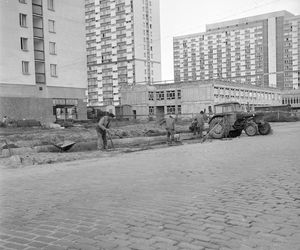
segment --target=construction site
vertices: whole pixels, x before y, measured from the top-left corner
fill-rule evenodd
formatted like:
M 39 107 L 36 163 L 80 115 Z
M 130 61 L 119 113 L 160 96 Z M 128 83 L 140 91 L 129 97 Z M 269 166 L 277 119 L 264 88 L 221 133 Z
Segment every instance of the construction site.
M 122 120 L 114 119 L 112 123 L 109 135 L 108 145 L 108 149 L 104 151 L 97 150 L 97 138 L 96 127 L 97 123 L 94 121 L 89 121 L 74 123 L 64 123 L 64 127 L 58 124 L 51 124 L 47 126 L 19 127 L 10 125 L 6 127 L 2 127 L 0 132 L 1 140 L 1 150 L 0 165 L 8 167 L 21 167 L 25 166 L 47 164 L 91 158 L 95 158 L 122 153 L 128 153 L 143 150 L 147 150 L 155 148 L 167 147 L 166 138 L 166 130 L 164 125 L 160 125 L 160 121 L 130 120 Z M 175 134 L 178 136 L 173 145 L 181 145 L 195 143 L 211 142 L 214 139 L 222 139 L 223 135 L 217 134 L 223 131 L 220 123 L 226 118 L 220 119 L 211 117 L 206 119 L 204 124 L 203 137 L 201 138 L 193 133 L 190 128 L 193 118 L 177 118 L 175 122 Z M 227 140 L 235 137 L 260 134 L 267 134 L 270 132 L 263 133 L 259 130 L 255 129 L 256 124 L 252 122 L 252 126 L 244 127 L 246 124 L 239 124 L 235 123 L 236 128 L 240 127 L 240 129 L 231 129 L 223 139 Z M 232 113 L 225 121 L 232 120 Z M 253 115 L 251 112 L 250 118 L 251 120 Z M 295 117 L 294 121 L 298 120 Z
M 148 149 L 152 146 L 162 145 L 166 142 L 165 135 L 165 128 L 154 121 L 149 122 L 135 121 L 131 122 L 127 121 L 123 122 L 117 121 L 112 122 L 111 137 L 113 141 L 113 146 L 109 140 L 108 145 L 109 149 L 105 152 L 96 151 L 96 144 L 97 136 L 95 128 L 97 123 L 74 124 L 64 127 L 57 125 L 53 128 L 37 127 L 29 127 L 25 128 L 19 127 L 9 128 L 1 128 L 1 138 L 2 146 L 0 164 L 13 167 L 18 166 L 53 163 L 55 162 L 76 160 L 94 157 L 100 157 L 104 154 L 113 154 L 119 152 L 130 152 L 138 150 Z M 181 121 L 176 126 L 177 132 L 182 134 L 182 138 L 188 139 L 192 138 L 189 128 L 189 121 Z M 67 144 L 72 142 L 75 143 L 70 149 L 59 148 L 59 145 Z

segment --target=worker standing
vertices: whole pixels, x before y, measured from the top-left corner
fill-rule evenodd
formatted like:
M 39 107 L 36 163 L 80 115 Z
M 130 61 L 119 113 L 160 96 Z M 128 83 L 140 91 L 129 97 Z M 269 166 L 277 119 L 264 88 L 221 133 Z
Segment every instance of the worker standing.
M 196 130 L 194 130 L 194 134 L 195 136 L 197 132 L 201 139 L 203 135 L 204 125 L 205 120 L 204 113 L 203 111 L 200 111 L 200 113 L 196 115 L 195 121 L 196 119 L 197 123 L 194 129 Z
M 165 124 L 167 133 L 167 142 L 169 145 L 173 143 L 174 141 L 175 143 L 174 139 L 175 129 L 175 116 L 171 115 L 170 116 L 164 119 L 160 124 L 161 125 Z
M 110 124 L 112 119 L 115 117 L 113 114 L 109 113 L 109 114 L 102 117 L 99 121 L 96 127 L 97 135 L 98 139 L 97 140 L 97 149 L 99 150 L 103 150 L 107 149 L 107 133 L 109 133 Z

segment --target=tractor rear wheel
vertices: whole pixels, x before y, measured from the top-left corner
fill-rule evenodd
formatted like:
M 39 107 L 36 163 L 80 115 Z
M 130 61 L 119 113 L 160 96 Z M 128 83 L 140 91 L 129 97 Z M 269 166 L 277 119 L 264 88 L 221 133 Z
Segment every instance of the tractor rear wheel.
M 257 133 L 257 126 L 255 122 L 248 122 L 247 124 L 246 122 L 245 129 L 244 127 L 245 133 L 249 136 L 255 136 Z
M 215 139 L 220 139 L 224 137 L 225 133 L 225 123 L 223 118 L 221 117 L 215 117 L 217 118 L 213 118 L 213 119 L 210 123 L 209 128 L 209 132 L 211 136 Z
M 264 124 L 259 124 L 258 126 L 258 130 L 261 135 L 266 135 L 270 133 L 271 129 L 271 127 L 269 123 L 267 122 L 262 123 Z

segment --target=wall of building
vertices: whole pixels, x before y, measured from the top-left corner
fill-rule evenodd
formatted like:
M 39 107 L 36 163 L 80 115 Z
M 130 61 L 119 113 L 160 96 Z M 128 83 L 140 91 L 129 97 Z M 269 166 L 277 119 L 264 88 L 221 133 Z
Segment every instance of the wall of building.
M 52 99 L 47 98 L 13 97 L 0 97 L 0 112 L 1 116 L 6 116 L 10 119 L 16 120 L 25 119 L 34 119 L 43 122 L 55 122 L 55 114 L 53 116 Z
M 284 105 L 288 104 L 291 105 L 292 108 L 300 109 L 300 90 L 298 89 L 296 90 L 292 90 L 284 91 L 282 95 L 282 104 Z
M 86 119 L 86 106 L 83 102 L 85 98 L 85 90 L 87 86 L 87 73 L 85 44 L 84 9 L 84 2 L 68 0 L 54 1 L 54 10 L 48 9 L 48 0 L 42 0 L 42 12 L 33 14 L 33 10 L 32 0 L 27 0 L 25 4 L 18 1 L 0 1 L 0 33 L 5 35 L 0 35 L 0 80 L 1 114 L 11 115 L 15 119 L 37 119 L 43 121 L 53 121 L 53 99 L 61 98 L 70 99 L 77 99 L 78 103 L 77 110 L 80 115 L 80 119 Z M 44 49 L 38 52 L 43 53 L 45 66 L 45 84 L 37 84 L 35 74 L 37 70 L 35 66 L 36 61 L 35 54 L 35 49 Z M 43 21 L 43 37 L 39 39 L 41 47 L 35 47 L 33 23 L 35 18 L 38 14 Z M 22 61 L 29 61 L 29 67 L 28 74 L 22 73 Z M 57 67 L 57 76 L 50 76 L 50 64 L 55 64 Z M 21 28 L 19 14 L 26 14 L 26 26 Z M 21 38 L 27 38 L 27 49 L 21 49 Z M 55 54 L 50 54 L 49 42 L 55 43 Z M 54 32 L 50 32 L 48 20 L 54 20 Z
M 85 27 L 84 23 L 85 17 L 84 7 L 85 9 L 84 1 L 62 0 L 58 1 L 54 1 L 55 7 L 55 11 L 47 11 L 47 1 L 43 0 L 44 16 L 44 26 L 45 36 L 44 40 L 45 46 L 46 74 L 46 82 L 47 86 L 67 87 L 74 88 L 87 88 L 87 68 L 86 53 Z M 55 24 L 56 32 L 52 33 L 48 31 L 48 25 L 47 20 L 55 20 Z M 50 55 L 49 50 L 49 42 L 55 42 L 57 47 L 56 55 Z M 50 77 L 50 64 L 57 64 L 57 77 Z
M 188 82 L 168 84 L 161 84 L 137 86 L 130 88 L 126 88 L 122 89 L 122 93 L 124 104 L 131 105 L 133 110 L 137 110 L 137 114 L 146 116 L 150 115 L 160 117 L 162 112 L 165 114 L 171 113 L 176 114 L 194 114 L 198 113 L 202 110 L 211 111 L 214 105 L 218 103 L 235 101 L 240 103 L 243 105 L 258 106 L 269 105 L 280 105 L 282 101 L 281 91 L 273 88 L 262 88 L 251 85 L 243 85 L 219 81 L 196 81 L 194 82 Z M 172 99 L 167 93 L 173 92 Z
M 0 84 L 4 84 L 35 85 L 34 65 L 33 42 L 32 15 L 32 5 L 19 3 L 19 1 L 0 1 L 0 48 Z M 19 13 L 26 14 L 27 16 L 27 28 L 21 28 L 19 22 Z M 20 38 L 22 37 L 28 38 L 28 51 L 21 51 Z M 30 74 L 26 75 L 23 75 L 22 70 L 22 61 L 29 61 L 29 70 Z
M 214 101 L 213 99 L 212 90 L 212 84 L 210 83 L 204 84 L 200 84 L 194 83 L 196 84 L 182 85 L 182 95 L 181 99 L 182 103 L 182 113 L 198 113 L 202 110 L 209 110 L 209 106 L 212 106 Z
M 285 11 L 280 11 L 257 16 L 243 18 L 220 23 L 207 25 L 206 32 L 174 37 L 173 42 L 174 52 L 174 77 L 175 81 L 211 80 L 216 79 L 220 80 L 225 79 L 239 83 L 245 83 L 265 87 L 294 88 L 298 88 L 300 84 L 299 50 L 300 22 L 299 17 Z
M 88 92 L 88 106 L 103 106 L 111 105 L 118 106 L 120 103 L 120 98 L 119 87 L 123 85 L 143 84 L 161 80 L 160 53 L 160 33 L 159 10 L 159 0 L 132 1 L 128 0 L 115 1 L 117 0 L 107 1 L 85 0 L 86 6 L 86 39 L 88 55 L 88 79 L 89 83 Z

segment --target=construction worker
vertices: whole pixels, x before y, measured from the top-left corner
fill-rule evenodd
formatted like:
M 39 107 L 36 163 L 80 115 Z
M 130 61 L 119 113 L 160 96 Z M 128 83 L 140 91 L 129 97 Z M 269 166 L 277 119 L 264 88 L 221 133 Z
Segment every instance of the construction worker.
M 161 125 L 165 124 L 167 133 L 167 142 L 169 145 L 173 143 L 171 142 L 176 142 L 174 141 L 175 127 L 175 116 L 171 115 L 168 115 L 170 116 L 166 118 L 159 124 Z
M 196 123 L 196 126 L 194 128 L 194 135 L 198 134 L 200 137 L 201 139 L 203 135 L 204 125 L 205 119 L 204 112 L 202 111 L 200 111 L 200 113 L 196 115 L 195 119 Z
M 107 149 L 107 133 L 109 133 L 109 129 L 111 121 L 115 116 L 113 114 L 109 113 L 109 114 L 102 117 L 99 121 L 96 127 L 97 135 L 98 139 L 97 140 L 97 149 L 99 150 L 103 150 Z

